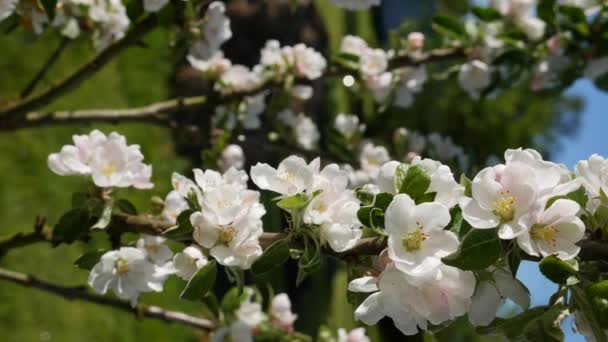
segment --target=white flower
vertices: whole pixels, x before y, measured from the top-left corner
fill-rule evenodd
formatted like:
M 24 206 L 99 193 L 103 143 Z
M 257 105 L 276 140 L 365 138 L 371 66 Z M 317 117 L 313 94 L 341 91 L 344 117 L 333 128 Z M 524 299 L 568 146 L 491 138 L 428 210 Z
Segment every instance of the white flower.
M 245 190 L 247 186 L 248 177 L 245 171 L 230 168 L 222 174 L 213 170 L 209 170 L 193 169 L 194 177 L 198 186 L 204 192 L 212 191 L 222 185 L 232 185 L 238 190 Z
M 1 21 L 9 17 L 15 10 L 18 0 L 0 0 L 0 21 Z
M 197 200 L 200 204 L 202 197 L 201 191 L 193 181 L 182 175 L 176 172 L 172 174 L 171 182 L 174 189 L 181 197 L 185 199 L 192 195 L 194 195 Z
M 338 132 L 348 139 L 352 138 L 356 134 L 364 129 L 365 126 L 359 124 L 359 118 L 355 115 L 339 113 L 336 117 L 334 121 L 334 126 Z
M 153 291 L 158 292 L 162 291 L 164 282 L 169 274 L 165 268 L 159 267 L 147 260 L 145 252 L 139 249 L 131 247 L 121 247 L 119 250 L 107 252 L 102 256 L 100 260 L 93 268 L 89 276 L 88 283 L 97 293 L 104 294 L 109 290 L 113 291 L 118 298 L 130 300 L 132 306 L 135 306 L 140 293 Z
M 418 165 L 424 169 L 429 174 L 431 181 L 427 193 L 435 192 L 436 194 L 434 201 L 444 205 L 450 209 L 460 202 L 464 194 L 464 187 L 456 182 L 453 174 L 449 167 L 437 161 L 430 159 L 422 159 L 418 156 L 412 160 L 411 165 Z
M 86 175 L 91 174 L 94 184 L 100 187 L 127 187 L 132 186 L 139 189 L 148 189 L 154 186 L 150 181 L 152 169 L 150 165 L 142 164 L 143 156 L 138 145 L 127 145 L 125 137 L 115 132 L 106 137 L 101 131 L 94 130 L 88 135 L 73 135 L 74 145 L 65 145 L 60 152 L 49 155 L 47 162 L 50 169 L 58 175 Z
M 280 293 L 275 295 L 271 302 L 270 309 L 270 313 L 272 317 L 275 324 L 284 329 L 288 331 L 292 329 L 294 323 L 298 316 L 292 312 L 291 307 L 291 301 L 286 293 Z
M 202 246 L 209 249 L 209 253 L 221 264 L 227 266 L 236 266 L 247 270 L 255 260 L 263 253 L 258 238 L 263 233 L 261 217 L 267 212 L 259 202 L 259 193 L 255 191 L 243 190 L 232 184 L 223 184 L 204 193 L 201 212 L 192 213 L 190 220 L 194 228 L 194 239 Z
M 275 40 L 268 40 L 265 45 L 262 49 L 260 53 L 261 54 L 260 63 L 262 65 L 268 67 L 273 70 L 279 74 L 285 73 L 288 67 L 286 58 L 283 54 L 279 41 Z
M 421 91 L 424 84 L 428 78 L 426 67 L 422 66 L 417 68 L 405 68 L 397 70 L 400 76 L 400 80 L 395 89 L 395 100 L 394 98 L 395 105 L 405 108 L 407 108 L 412 105 L 414 99 L 413 95 Z
M 243 302 L 240 307 L 236 310 L 235 314 L 239 321 L 244 323 L 251 328 L 255 328 L 259 324 L 266 319 L 266 316 L 262 310 L 261 304 L 256 302 L 252 302 L 248 300 Z
M 381 103 L 385 101 L 390 94 L 393 80 L 393 74 L 390 72 L 384 72 L 382 74 L 364 77 L 364 81 L 366 86 L 371 92 L 376 102 Z
M 242 120 L 244 129 L 256 129 L 260 128 L 261 124 L 260 116 L 266 108 L 265 100 L 267 93 L 263 92 L 253 96 L 247 96 L 241 104 L 245 107 L 244 109 L 245 115 Z
M 281 162 L 276 170 L 267 164 L 263 163 L 258 163 L 252 167 L 250 173 L 252 181 L 261 189 L 272 191 L 284 195 L 294 195 L 311 188 L 313 181 L 314 170 L 312 166 L 307 164 L 305 160 L 296 156 L 290 156 Z
M 511 16 L 518 17 L 528 16 L 535 5 L 535 0 L 492 0 L 491 3 L 492 7 L 493 7 L 503 15 L 507 16 Z
M 575 244 L 584 237 L 585 227 L 584 223 L 577 217 L 580 207 L 577 203 L 571 200 L 563 199 L 558 199 L 545 210 L 545 202 L 538 203 L 538 207 L 520 219 L 525 227 L 530 227 L 529 230 L 517 237 L 518 244 L 528 255 L 547 257 L 545 256 L 554 255 L 563 260 L 568 260 L 577 256 L 581 248 Z
M 360 56 L 369 48 L 366 42 L 361 38 L 357 36 L 347 35 L 342 38 L 340 49 L 340 51 L 346 53 L 354 55 Z
M 325 58 L 320 53 L 309 47 L 303 44 L 298 44 L 292 47 L 294 48 L 283 49 L 287 59 L 293 64 L 296 76 L 303 77 L 312 80 L 319 78 L 323 73 L 327 65 Z
M 293 127 L 296 140 L 299 146 L 306 150 L 312 150 L 316 148 L 318 144 L 320 138 L 320 134 L 317 126 L 313 120 L 309 117 L 301 113 L 297 117 L 297 121 Z
M 385 51 L 381 49 L 366 49 L 362 54 L 360 58 L 360 69 L 361 73 L 365 76 L 376 76 L 381 74 L 385 72 L 388 66 L 388 59 L 387 55 Z
M 389 154 L 385 147 L 381 146 L 377 146 L 371 143 L 366 143 L 363 147 L 360 154 L 359 159 L 360 164 L 363 171 L 367 173 L 374 180 L 378 175 L 381 166 L 386 162 L 390 160 Z
M 221 153 L 221 158 L 218 162 L 221 169 L 225 171 L 232 167 L 236 169 L 243 169 L 245 162 L 245 157 L 244 153 L 242 149 L 239 145 L 234 144 L 230 144 L 224 148 Z
M 424 45 L 425 37 L 423 33 L 419 32 L 413 32 L 409 33 L 407 38 L 408 42 L 408 45 L 411 49 L 416 50 L 422 49 Z
M 200 59 L 193 55 L 188 55 L 187 58 L 192 67 L 204 73 L 208 73 L 212 74 L 217 75 L 221 74 L 230 68 L 232 65 L 231 61 L 225 58 L 222 51 L 217 51 L 208 59 Z
M 350 10 L 362 10 L 370 8 L 372 6 L 377 6 L 381 4 L 381 0 L 331 0 L 332 3 L 338 7 L 344 8 Z
M 209 5 L 203 21 L 204 25 L 202 28 L 202 35 L 201 39 L 193 43 L 190 49 L 190 54 L 200 59 L 208 59 L 214 55 L 219 49 L 221 45 L 232 37 L 232 32 L 230 28 L 230 20 L 225 14 L 225 5 L 219 1 L 214 1 Z
M 394 194 L 396 193 L 395 178 L 396 171 L 398 167 L 401 163 L 395 160 L 384 163 L 380 169 L 376 182 L 380 191 Z
M 249 91 L 254 89 L 262 83 L 262 80 L 259 75 L 243 65 L 232 65 L 222 74 L 218 83 L 216 83 L 216 88 L 225 94 L 229 94 L 235 92 Z
M 569 170 L 565 167 L 548 161 L 544 161 L 540 153 L 532 149 L 509 149 L 505 151 L 505 156 L 506 165 L 513 163 L 521 163 L 531 168 L 533 172 L 531 180 L 535 187 L 538 194 L 539 199 L 548 195 L 557 195 L 555 191 L 564 191 L 563 188 L 568 188 L 569 192 L 577 189 L 578 185 L 574 183 L 568 183 L 571 179 Z
M 512 239 L 525 231 L 527 227 L 521 225 L 519 219 L 530 211 L 537 198 L 537 192 L 533 183 L 534 171 L 528 166 L 522 163 L 515 162 L 508 165 L 500 165 L 493 167 L 488 167 L 479 172 L 472 181 L 472 199 L 467 198 L 460 204 L 464 219 L 475 228 L 484 229 L 500 227 L 498 235 L 502 239 Z
M 157 12 L 165 6 L 169 1 L 170 0 L 144 0 L 143 2 L 144 10 L 148 12 Z
M 398 269 L 411 275 L 422 275 L 434 271 L 441 263 L 441 258 L 450 255 L 458 249 L 459 241 L 454 232 L 443 230 L 451 220 L 448 208 L 439 203 L 433 202 L 422 203 L 417 206 L 407 194 L 400 194 L 395 196 L 393 200 L 388 207 L 385 214 L 385 228 L 389 236 L 387 244 L 390 258 L 394 261 Z
M 161 215 L 165 220 L 175 225 L 178 215 L 182 212 L 188 208 L 188 202 L 176 191 L 174 190 L 168 193 L 164 201 L 164 206 Z
M 341 165 L 341 169 L 347 172 L 349 183 L 349 189 L 356 189 L 361 187 L 367 184 L 371 181 L 370 177 L 365 171 L 361 170 L 357 170 L 353 169 L 351 165 L 347 164 Z M 369 184 L 372 185 L 374 184 Z
M 143 237 L 137 240 L 136 247 L 146 253 L 146 257 L 153 263 L 159 266 L 165 266 L 168 261 L 173 257 L 173 253 L 165 243 L 166 238 L 158 236 L 148 235 L 143 235 Z
M 185 248 L 182 252 L 176 253 L 173 259 L 173 265 L 175 269 L 175 274 L 181 278 L 187 281 L 191 279 L 194 274 L 208 263 L 208 259 L 197 246 L 190 246 Z
M 307 85 L 294 85 L 291 90 L 291 95 L 295 98 L 303 101 L 311 99 L 314 93 L 314 91 L 312 87 Z
M 371 342 L 371 340 L 366 334 L 365 328 L 359 327 L 361 328 L 356 328 L 348 332 L 342 328 L 338 329 L 338 342 Z
M 468 317 L 472 324 L 476 326 L 487 326 L 493 321 L 500 306 L 505 303 L 506 299 L 510 299 L 518 305 L 524 310 L 528 310 L 530 303 L 530 294 L 524 285 L 516 279 L 513 276 L 509 270 L 505 268 L 497 268 L 491 267 L 488 271 L 484 273 L 485 278 L 478 282 L 473 297 Z
M 542 20 L 538 18 L 530 16 L 526 16 L 517 19 L 516 22 L 519 27 L 527 36 L 530 40 L 535 41 L 539 40 L 543 37 L 546 27 L 546 23 Z
M 490 85 L 492 78 L 492 74 L 490 66 L 479 60 L 473 60 L 473 61 L 463 64 L 460 69 L 458 76 L 458 80 L 461 87 L 473 97 L 477 97 L 481 91 Z
M 592 199 L 588 205 L 594 211 L 597 204 L 591 202 L 597 202 L 597 200 L 600 196 L 602 192 L 608 195 L 608 161 L 601 156 L 594 154 L 589 157 L 589 160 L 582 160 L 578 162 L 574 169 L 574 173 L 579 180 L 580 180 Z
M 390 317 L 398 329 L 405 335 L 415 335 L 418 331 L 418 327 L 423 330 L 427 330 L 428 322 L 437 325 L 460 316 L 467 312 L 470 305 L 475 286 L 475 278 L 471 272 L 464 272 L 456 268 L 443 265 L 439 267 L 436 273 L 429 277 L 421 277 L 413 278 L 399 271 L 393 264 L 389 264 L 379 277 L 364 277 L 353 280 L 348 287 L 348 291 L 361 292 L 375 292 L 368 296 L 355 311 L 355 318 L 369 325 L 374 325 L 385 316 Z

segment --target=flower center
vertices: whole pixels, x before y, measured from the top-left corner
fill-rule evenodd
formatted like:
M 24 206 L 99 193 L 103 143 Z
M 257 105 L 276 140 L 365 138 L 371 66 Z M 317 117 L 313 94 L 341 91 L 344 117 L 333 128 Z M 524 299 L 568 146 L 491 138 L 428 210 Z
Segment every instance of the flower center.
M 229 244 L 234 238 L 236 234 L 236 231 L 234 227 L 230 226 L 226 226 L 221 229 L 219 235 L 219 239 L 221 243 L 225 244 Z
M 125 276 L 128 274 L 129 270 L 129 266 L 127 261 L 121 258 L 120 258 L 116 260 L 115 265 L 117 272 L 120 276 Z
M 117 169 L 114 165 L 110 163 L 110 164 L 105 165 L 102 169 L 102 173 L 107 177 L 116 172 L 117 170 Z
M 516 202 L 514 197 L 510 195 L 510 191 L 506 190 L 501 192 L 501 198 L 493 203 L 493 209 L 494 214 L 500 217 L 502 222 L 506 222 L 510 221 L 514 218 L 515 210 L 514 206 Z
M 160 245 L 152 244 L 147 244 L 143 246 L 148 253 L 153 254 L 158 253 L 158 252 L 160 249 Z
M 556 234 L 560 231 L 557 227 L 550 225 L 533 225 L 530 231 L 531 239 L 543 241 L 550 244 L 555 245 L 556 243 Z
M 224 209 L 229 207 L 230 206 L 230 202 L 225 200 L 221 200 L 219 201 L 218 201 L 217 205 L 219 209 Z
M 415 251 L 420 250 L 423 241 L 427 240 L 427 236 L 422 231 L 423 227 L 417 220 L 416 224 L 417 226 L 417 230 L 413 232 L 408 234 L 407 237 L 402 240 L 402 244 L 406 251 L 411 252 Z

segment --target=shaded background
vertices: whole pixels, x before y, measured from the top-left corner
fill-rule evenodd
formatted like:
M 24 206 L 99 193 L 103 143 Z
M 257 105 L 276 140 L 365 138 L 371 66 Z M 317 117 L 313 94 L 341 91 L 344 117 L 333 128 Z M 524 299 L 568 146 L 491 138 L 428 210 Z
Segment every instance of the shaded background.
M 532 94 L 523 83 L 495 98 L 474 102 L 452 81 L 430 81 L 409 110 L 395 109 L 379 114 L 367 99 L 353 99 L 333 81 L 323 85 L 323 98 L 314 100 L 308 111 L 323 128 L 339 112 L 354 112 L 366 120 L 372 136 L 381 141 L 400 125 L 427 133 L 436 131 L 450 136 L 480 161 L 493 154 L 500 155 L 506 148 L 524 146 L 537 148 L 551 159 L 569 166 L 593 153 L 608 155 L 605 130 L 608 120 L 602 110 L 608 103 L 608 98 L 584 80 L 578 82 L 565 94 Z M 271 10 L 283 11 L 281 1 L 232 0 L 228 6 L 235 38 L 225 45 L 228 56 L 242 64 L 256 63 L 259 49 L 267 38 L 278 38 L 286 44 L 304 40 L 333 55 L 344 33 L 361 34 L 370 44 L 386 47 L 389 29 L 397 28 L 405 18 L 411 27 L 430 34 L 429 17 L 437 12 L 460 16 L 466 13 L 468 2 L 464 0 L 427 1 L 384 0 L 381 8 L 371 12 L 344 13 L 324 0 L 313 1 L 315 6 L 302 8 L 295 12 L 276 12 L 272 26 L 266 21 Z M 131 315 L 78 302 L 71 303 L 43 293 L 0 282 L 0 341 L 160 340 L 193 341 L 200 339 L 191 329 L 149 320 L 138 322 Z M 36 214 L 44 215 L 52 225 L 70 205 L 71 192 L 82 188 L 85 181 L 72 177 L 57 177 L 46 166 L 46 157 L 71 141 L 71 135 L 90 132 L 92 126 L 72 126 L 57 128 L 40 128 L 0 134 L 0 236 L 31 230 Z M 164 99 L 176 94 L 197 93 L 203 85 L 193 82 L 181 55 L 167 45 L 172 36 L 162 28 L 145 37 L 146 47 L 135 47 L 123 54 L 74 92 L 62 98 L 46 109 L 107 108 L 137 106 Z M 152 191 L 120 191 L 141 209 L 147 209 L 151 195 L 164 196 L 170 189 L 170 175 L 173 170 L 187 174 L 192 167 L 201 167 L 200 151 L 208 141 L 200 139 L 196 148 L 187 148 L 188 139 L 179 140 L 180 133 L 146 124 L 95 125 L 106 133 L 115 130 L 126 135 L 130 143 L 140 144 L 147 161 L 154 166 Z M 291 291 L 298 314 L 297 328 L 315 336 L 320 323 L 326 323 L 332 328 L 356 326 L 352 319 L 353 308 L 345 301 L 346 273 L 337 263 L 326 261 L 322 269 L 296 291 L 293 287 L 293 268 L 276 272 L 275 289 Z M 0 105 L 17 95 L 60 41 L 48 32 L 39 38 L 18 30 L 9 35 L 0 35 L 0 44 L 3 48 L 0 58 Z M 74 267 L 72 262 L 89 247 L 78 242 L 71 246 L 62 246 L 54 249 L 47 245 L 33 246 L 13 251 L 0 260 L 2 267 L 32 273 L 43 279 L 66 285 L 86 283 L 87 273 Z M 94 54 L 87 40 L 73 42 L 39 90 L 64 77 Z M 184 282 L 173 277 L 167 281 L 164 294 L 144 294 L 141 301 L 196 313 L 197 306 L 177 299 Z M 535 265 L 524 264 L 518 275 L 532 291 L 534 304 L 544 304 L 555 287 L 537 273 Z M 435 337 L 439 340 L 469 341 L 475 338 L 464 320 L 454 328 Z M 249 165 L 260 160 L 273 162 L 283 157 L 249 153 Z M 279 214 L 275 210 L 264 217 L 269 226 L 278 227 Z M 570 333 L 571 323 L 566 321 L 565 330 L 571 340 L 581 337 Z M 93 246 L 105 246 L 108 242 L 101 238 L 93 240 Z M 204 111 L 190 114 L 207 119 L 212 113 Z M 381 334 L 374 327 L 369 333 L 377 340 Z M 296 19 L 302 26 L 292 25 Z

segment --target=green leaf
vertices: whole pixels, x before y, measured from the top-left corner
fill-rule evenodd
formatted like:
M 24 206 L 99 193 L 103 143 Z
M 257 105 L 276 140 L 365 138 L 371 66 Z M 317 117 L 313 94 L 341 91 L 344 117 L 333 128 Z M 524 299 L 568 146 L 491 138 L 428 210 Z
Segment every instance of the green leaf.
M 480 270 L 492 265 L 497 261 L 500 256 L 500 242 L 497 235 L 497 229 L 471 229 L 465 236 L 460 245 L 458 251 L 451 255 L 443 258 L 443 263 L 465 270 Z
M 264 252 L 261 257 L 254 262 L 251 268 L 252 273 L 256 275 L 262 275 L 273 270 L 281 265 L 286 262 L 289 258 L 289 246 L 287 240 L 283 239 L 275 242 L 268 247 Z
M 550 26 L 554 26 L 556 15 L 555 8 L 558 0 L 539 0 L 537 7 L 537 16 L 545 22 Z
M 458 235 L 459 239 L 461 239 L 469 232 L 472 227 L 463 218 L 461 209 L 457 206 L 450 210 L 450 214 L 451 220 L 447 227 L 448 230 L 453 232 Z
M 587 194 L 585 188 L 582 186 L 576 190 L 564 195 L 555 196 L 549 199 L 546 204 L 545 209 L 548 208 L 559 199 L 568 199 L 574 201 L 579 204 L 582 208 L 586 208 L 588 200 Z
M 519 267 L 521 262 L 521 253 L 519 248 L 517 244 L 516 243 L 512 243 L 512 245 L 506 255 L 507 265 L 513 276 L 516 276 Z
M 57 245 L 63 242 L 64 243 L 70 244 L 76 240 L 85 232 L 89 230 L 89 214 L 87 209 L 83 208 L 74 208 L 62 215 L 58 222 L 54 227 L 53 232 L 53 244 Z
M 369 206 L 373 204 L 375 199 L 375 194 L 365 191 L 361 189 L 357 189 L 355 193 L 356 196 L 360 203 L 365 206 Z
M 240 291 L 238 287 L 234 287 L 227 291 L 222 299 L 221 304 L 221 310 L 222 312 L 230 314 L 237 310 L 241 305 L 248 297 L 247 291 Z
M 472 197 L 472 182 L 465 174 L 461 174 L 460 180 L 460 184 L 465 187 L 464 195 L 468 197 Z
M 213 287 L 217 274 L 217 266 L 215 260 L 211 260 L 203 267 L 190 279 L 180 296 L 180 298 L 192 301 L 202 301 L 206 295 Z
M 195 212 L 191 209 L 186 209 L 179 214 L 176 220 L 177 225 L 163 232 L 164 236 L 170 239 L 177 240 L 187 239 L 191 238 L 194 231 L 193 227 L 190 220 L 190 216 Z
M 74 263 L 77 267 L 86 270 L 90 270 L 98 263 L 100 259 L 109 250 L 105 249 L 97 249 L 99 250 L 90 251 L 83 254 L 77 259 Z
M 391 202 L 394 196 L 389 193 L 380 193 L 375 195 L 374 200 L 372 205 L 362 207 L 357 211 L 357 216 L 361 224 L 376 231 L 383 229 L 384 225 L 384 213 Z
M 564 333 L 559 326 L 555 324 L 556 321 L 566 308 L 564 305 L 554 305 L 538 317 L 529 321 L 525 326 L 523 330 L 523 336 L 529 341 L 563 341 L 564 337 Z
M 602 328 L 591 304 L 588 300 L 588 296 L 583 289 L 576 285 L 570 287 L 573 302 L 579 310 L 584 316 L 589 324 L 593 333 L 595 337 L 596 341 L 607 341 L 607 338 L 603 328 Z
M 115 201 L 115 206 L 122 212 L 126 214 L 133 215 L 137 215 L 137 210 L 133 203 L 126 199 L 119 199 Z
M 487 21 L 487 22 L 499 20 L 503 17 L 502 16 L 498 11 L 493 8 L 489 7 L 485 7 L 475 6 L 472 9 L 473 14 L 478 18 L 483 21 Z
M 144 13 L 143 1 L 139 0 L 129 0 L 126 6 L 127 10 L 127 15 L 131 21 L 132 22 L 136 22 Z
M 277 202 L 277 206 L 287 211 L 304 209 L 310 201 L 310 199 L 308 195 L 301 193 L 288 197 L 284 198 Z
M 91 228 L 92 229 L 104 229 L 110 224 L 112 217 L 112 210 L 113 204 L 111 200 L 107 202 L 106 202 L 100 217 L 99 217 L 95 223 Z
M 476 332 L 480 335 L 491 335 L 500 336 L 502 335 L 506 337 L 511 341 L 516 340 L 523 333 L 523 329 L 528 323 L 544 314 L 547 309 L 547 306 L 539 306 L 525 311 L 520 314 L 510 318 L 505 319 L 503 318 L 496 318 L 490 325 L 483 327 L 477 327 Z
M 466 37 L 466 32 L 464 26 L 460 22 L 453 18 L 447 16 L 441 15 L 437 15 L 433 17 L 432 22 L 433 29 L 439 33 L 450 37 L 456 39 L 462 39 Z
M 320 246 L 318 242 L 314 237 L 310 236 L 305 236 L 304 243 L 304 251 L 300 257 L 298 261 L 298 271 L 296 279 L 296 286 L 298 286 L 312 273 L 317 270 L 320 264 L 321 260 L 321 255 Z
M 542 259 L 539 264 L 539 268 L 542 274 L 550 280 L 555 283 L 560 284 L 564 284 L 570 276 L 576 275 L 577 271 L 569 264 L 561 260 L 554 256 L 547 256 Z
M 409 168 L 406 164 L 400 164 L 397 168 L 395 175 L 395 186 L 399 193 L 408 195 L 418 203 L 422 203 L 425 198 L 426 191 L 428 190 L 431 180 L 427 172 L 419 165 L 409 166 Z
M 608 280 L 605 280 L 594 284 L 590 286 L 585 290 L 587 298 L 596 317 L 598 322 L 602 329 L 608 329 Z
M 53 20 L 55 16 L 55 11 L 57 3 L 57 0 L 40 0 L 40 2 L 42 6 L 47 14 L 49 18 L 49 22 Z

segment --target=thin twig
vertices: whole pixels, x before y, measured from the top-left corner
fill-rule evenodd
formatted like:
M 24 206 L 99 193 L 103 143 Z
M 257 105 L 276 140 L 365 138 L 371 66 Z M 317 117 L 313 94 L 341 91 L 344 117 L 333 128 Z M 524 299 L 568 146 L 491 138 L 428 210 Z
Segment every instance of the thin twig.
M 157 26 L 157 15 L 150 14 L 138 23 L 127 33 L 125 37 L 106 48 L 93 59 L 82 66 L 71 75 L 46 91 L 37 96 L 26 99 L 9 108 L 0 111 L 0 115 L 6 120 L 16 120 L 23 116 L 28 112 L 35 110 L 52 102 L 57 98 L 75 88 L 82 82 L 91 77 L 114 58 L 122 52 L 128 47 L 136 43 L 147 33 Z
M 67 37 L 63 37 L 60 42 L 58 47 L 54 51 L 42 67 L 34 77 L 27 85 L 21 93 L 20 96 L 21 98 L 25 98 L 29 96 L 39 82 L 45 77 L 48 72 L 54 65 L 71 40 Z
M 86 287 L 82 286 L 68 287 L 54 284 L 38 279 L 34 276 L 8 270 L 0 268 L 0 279 L 6 280 L 20 285 L 26 287 L 41 290 L 58 296 L 71 301 L 76 300 L 80 300 L 114 308 L 120 310 L 134 314 L 138 318 L 151 318 L 181 324 L 206 331 L 215 329 L 215 325 L 212 321 L 205 319 L 189 315 L 182 312 L 167 310 L 157 306 L 139 305 L 132 307 L 128 302 L 103 296 L 92 294 L 86 291 Z

